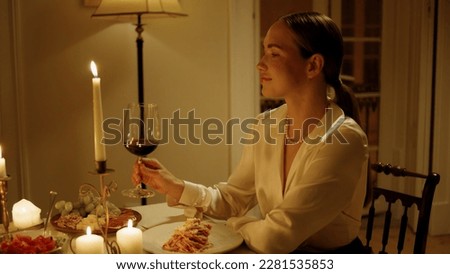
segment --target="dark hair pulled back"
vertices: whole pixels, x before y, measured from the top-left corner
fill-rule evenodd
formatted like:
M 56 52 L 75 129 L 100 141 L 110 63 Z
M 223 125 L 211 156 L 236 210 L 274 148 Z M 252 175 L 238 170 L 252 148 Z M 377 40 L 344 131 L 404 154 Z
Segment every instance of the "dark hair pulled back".
M 324 59 L 324 63 L 323 72 L 326 83 L 333 87 L 335 91 L 335 101 L 340 108 L 344 111 L 345 115 L 351 117 L 360 125 L 359 108 L 356 99 L 351 89 L 347 86 L 343 84 L 340 78 L 340 73 L 343 56 L 343 41 L 341 33 L 339 29 L 332 19 L 322 14 L 315 12 L 303 12 L 301 13 L 294 13 L 283 16 L 279 19 L 286 23 L 289 28 L 294 32 L 302 57 L 308 58 L 315 54 L 321 54 Z

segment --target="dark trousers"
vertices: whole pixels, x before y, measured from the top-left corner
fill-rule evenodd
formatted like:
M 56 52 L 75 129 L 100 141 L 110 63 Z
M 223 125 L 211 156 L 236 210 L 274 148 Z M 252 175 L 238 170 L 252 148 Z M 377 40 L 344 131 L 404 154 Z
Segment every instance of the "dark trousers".
M 326 254 L 366 254 L 371 253 L 367 251 L 367 250 L 364 246 L 361 240 L 357 237 L 350 243 L 344 246 L 338 248 L 334 250 L 330 250 L 321 252 L 319 253 Z M 296 250 L 291 253 L 292 254 L 303 254 L 307 253 L 300 250 Z
M 355 239 L 350 243 L 331 252 L 330 254 L 364 254 L 368 253 L 361 240 L 358 237 Z

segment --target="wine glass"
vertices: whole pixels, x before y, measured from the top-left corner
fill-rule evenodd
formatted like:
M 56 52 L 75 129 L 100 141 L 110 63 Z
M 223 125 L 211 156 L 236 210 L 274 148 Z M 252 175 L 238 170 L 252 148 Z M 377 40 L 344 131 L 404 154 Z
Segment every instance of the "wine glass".
M 124 145 L 127 150 L 138 157 L 138 162 L 142 158 L 153 152 L 157 148 L 160 138 L 160 122 L 158 108 L 156 104 L 148 104 L 130 103 L 124 113 L 123 135 L 124 139 Z M 139 198 L 143 199 L 151 197 L 155 195 L 153 191 L 146 189 L 145 184 L 141 183 L 134 188 L 122 190 L 122 194 L 127 197 L 134 198 Z

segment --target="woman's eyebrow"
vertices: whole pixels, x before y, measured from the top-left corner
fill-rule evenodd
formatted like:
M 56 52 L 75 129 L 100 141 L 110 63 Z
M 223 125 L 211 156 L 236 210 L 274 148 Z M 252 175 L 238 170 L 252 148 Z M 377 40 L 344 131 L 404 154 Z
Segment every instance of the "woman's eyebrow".
M 270 43 L 268 44 L 267 45 L 267 46 L 262 45 L 264 46 L 262 47 L 266 47 L 267 49 L 274 48 L 282 49 L 282 46 L 278 44 L 274 43 Z

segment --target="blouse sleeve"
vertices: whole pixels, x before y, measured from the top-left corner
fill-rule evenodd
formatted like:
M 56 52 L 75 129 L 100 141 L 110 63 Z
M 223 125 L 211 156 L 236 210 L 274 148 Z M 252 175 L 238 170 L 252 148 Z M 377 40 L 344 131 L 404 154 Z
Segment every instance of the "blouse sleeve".
M 305 168 L 306 172 L 301 177 L 302 183 L 296 183 L 294 187 L 289 190 L 281 204 L 266 214 L 265 218 L 261 220 L 256 220 L 247 216 L 228 219 L 228 225 L 240 232 L 249 247 L 256 252 L 265 253 L 288 253 L 294 250 L 307 239 L 333 221 L 349 204 L 355 192 L 358 183 L 363 181 L 362 177 L 367 164 L 367 146 L 366 139 L 358 131 L 346 130 L 343 134 L 349 143 L 344 145 L 336 143 L 322 143 L 315 146 L 316 153 L 313 160 L 309 162 L 309 166 Z
M 179 203 L 190 206 L 201 207 L 205 213 L 214 217 L 224 219 L 234 216 L 242 216 L 249 210 L 256 205 L 256 201 L 254 181 L 253 145 L 244 145 L 242 156 L 239 164 L 229 178 L 227 182 L 218 183 L 212 187 L 206 187 L 206 186 L 185 181 L 185 188 L 179 201 Z

